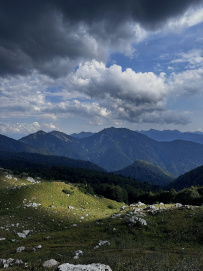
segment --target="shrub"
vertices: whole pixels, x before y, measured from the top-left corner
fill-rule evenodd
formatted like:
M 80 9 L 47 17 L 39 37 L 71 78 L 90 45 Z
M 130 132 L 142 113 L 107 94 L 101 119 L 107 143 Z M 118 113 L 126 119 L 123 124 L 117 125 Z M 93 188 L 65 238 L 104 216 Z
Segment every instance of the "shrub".
M 68 189 L 63 189 L 62 192 L 66 194 L 73 195 L 74 193 L 75 192 Z

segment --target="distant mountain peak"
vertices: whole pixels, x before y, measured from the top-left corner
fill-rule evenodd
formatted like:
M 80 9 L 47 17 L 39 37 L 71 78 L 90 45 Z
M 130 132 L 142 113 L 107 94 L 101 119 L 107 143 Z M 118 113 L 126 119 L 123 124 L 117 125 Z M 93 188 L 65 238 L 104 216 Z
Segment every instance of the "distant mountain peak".
M 47 134 L 45 131 L 41 130 L 38 131 L 34 134 L 39 134 L 37 135 L 43 134 L 41 135 Z

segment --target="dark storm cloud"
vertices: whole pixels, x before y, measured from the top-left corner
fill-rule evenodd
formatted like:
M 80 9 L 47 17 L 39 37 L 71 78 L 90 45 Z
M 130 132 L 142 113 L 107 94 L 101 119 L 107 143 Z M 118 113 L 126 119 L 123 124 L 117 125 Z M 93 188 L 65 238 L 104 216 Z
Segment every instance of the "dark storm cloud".
M 0 75 L 13 74 L 24 74 L 34 69 L 54 77 L 58 77 L 64 75 L 72 70 L 82 60 L 104 60 L 107 55 L 108 48 L 113 49 L 119 41 L 122 45 L 117 50 L 123 50 L 129 40 L 130 44 L 133 40 L 133 32 L 129 31 L 128 23 L 137 22 L 147 29 L 156 29 L 170 18 L 180 15 L 190 6 L 199 4 L 203 2 L 202 0 L 142 0 L 128 0 L 124 1 L 106 0 L 101 1 L 89 0 L 40 0 L 17 0 L 13 1 L 9 0 L 2 0 L 0 3 Z

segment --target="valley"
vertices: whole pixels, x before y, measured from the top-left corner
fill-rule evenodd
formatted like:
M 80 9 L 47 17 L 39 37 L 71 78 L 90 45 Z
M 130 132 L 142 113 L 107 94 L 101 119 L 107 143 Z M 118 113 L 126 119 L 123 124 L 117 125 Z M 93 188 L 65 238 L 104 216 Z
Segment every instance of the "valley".
M 34 271 L 45 270 L 69 270 L 68 264 L 75 266 L 97 264 L 103 269 L 115 271 L 150 270 L 154 271 L 171 270 L 203 270 L 203 232 L 202 227 L 203 217 L 202 148 L 202 144 L 189 141 L 158 142 L 144 135 L 125 129 L 110 128 L 94 134 L 86 133 L 73 137 L 57 131 L 47 133 L 40 131 L 18 141 L 2 136 L 0 148 L 0 268 L 10 270 L 30 270 Z M 92 266 L 93 270 L 98 270 L 98 266 Z M 51 268 L 46 265 L 56 263 Z M 114 172 L 115 166 L 121 168 Z

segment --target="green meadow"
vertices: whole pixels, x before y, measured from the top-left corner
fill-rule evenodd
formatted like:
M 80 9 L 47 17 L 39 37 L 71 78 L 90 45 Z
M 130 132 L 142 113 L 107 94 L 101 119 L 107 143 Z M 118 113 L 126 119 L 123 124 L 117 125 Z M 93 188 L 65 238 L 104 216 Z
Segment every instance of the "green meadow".
M 0 174 L 0 259 L 7 259 L 22 260 L 22 264 L 10 266 L 6 270 L 45 270 L 42 266 L 43 262 L 50 259 L 55 259 L 61 264 L 66 262 L 76 264 L 104 263 L 110 266 L 113 271 L 156 270 L 160 271 L 169 270 L 203 270 L 203 208 L 191 206 L 186 208 L 175 208 L 174 204 L 162 205 L 155 205 L 158 211 L 154 212 L 145 209 L 146 205 L 139 207 L 135 205 L 131 206 L 94 195 L 85 194 L 78 184 L 70 184 L 59 181 L 49 181 L 35 178 L 34 180 L 24 173 L 18 176 L 1 169 Z M 143 225 L 139 220 L 136 224 L 129 223 L 129 219 L 135 215 L 145 220 L 148 225 Z M 74 253 L 80 249 L 83 253 L 76 259 Z M 21 252 L 17 252 L 18 247 L 25 247 Z M 108 241 L 100 245 L 100 241 Z M 26 235 L 22 238 L 22 232 Z M 4 269 L 2 264 L 0 270 Z

